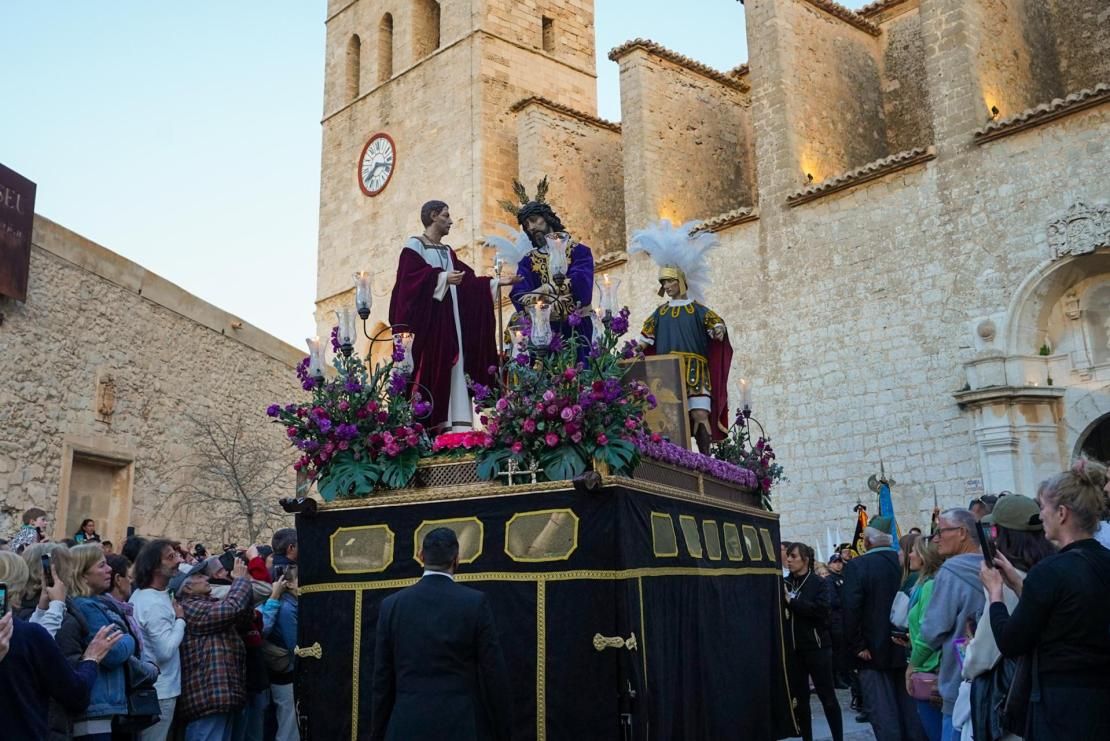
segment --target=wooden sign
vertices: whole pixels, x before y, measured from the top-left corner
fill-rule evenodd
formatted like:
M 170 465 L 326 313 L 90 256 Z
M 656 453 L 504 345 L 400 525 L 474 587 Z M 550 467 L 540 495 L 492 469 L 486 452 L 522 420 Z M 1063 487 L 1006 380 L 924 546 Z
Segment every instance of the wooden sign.
M 36 188 L 36 184 L 0 164 L 0 294 L 22 301 L 26 301 Z

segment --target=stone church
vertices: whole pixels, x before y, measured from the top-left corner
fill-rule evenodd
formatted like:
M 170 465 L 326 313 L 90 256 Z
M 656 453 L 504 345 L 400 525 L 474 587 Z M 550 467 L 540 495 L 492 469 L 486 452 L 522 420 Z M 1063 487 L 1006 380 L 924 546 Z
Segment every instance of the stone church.
M 1009 491 L 1033 496 L 1038 483 L 1080 454 L 1110 459 L 1110 55 L 1110 9 L 1103 0 L 882 0 L 855 12 L 828 0 L 746 0 L 747 63 L 718 71 L 647 39 L 634 39 L 607 54 L 620 68 L 622 122 L 597 118 L 593 2 L 589 0 L 328 0 L 317 316 L 323 333 L 332 323 L 331 309 L 352 301 L 352 272 L 371 270 L 377 298 L 370 324 L 383 327 L 399 245 L 419 229 L 418 206 L 431 197 L 449 202 L 456 222 L 450 241 L 482 273 L 492 260 L 481 239 L 509 219 L 498 207 L 517 177 L 530 186 L 547 174 L 553 201 L 573 235 L 593 247 L 598 270 L 622 281 L 622 299 L 641 317 L 656 304 L 653 267 L 625 252 L 631 232 L 661 218 L 700 221 L 720 238 L 709 304 L 726 319 L 736 353 L 732 377 L 751 379 L 754 413 L 773 439 L 789 478 L 774 494 L 787 536 L 824 544 L 826 527 L 850 529 L 857 500 L 876 507 L 865 481 L 883 465 L 892 479 L 900 524 L 927 526 L 932 506 L 964 506 L 978 494 Z

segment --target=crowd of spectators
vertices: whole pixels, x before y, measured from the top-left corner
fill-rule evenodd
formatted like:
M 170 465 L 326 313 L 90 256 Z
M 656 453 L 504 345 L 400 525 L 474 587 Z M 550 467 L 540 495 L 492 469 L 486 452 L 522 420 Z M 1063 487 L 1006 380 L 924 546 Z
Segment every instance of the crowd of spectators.
M 834 741 L 843 737 L 841 713 L 832 691 L 851 686 L 859 722 L 869 722 L 878 741 L 927 739 L 931 741 L 1024 739 L 1110 738 L 1110 593 L 1110 485 L 1104 465 L 1081 459 L 1040 486 L 1035 499 L 1009 493 L 975 498 L 967 507 L 940 512 L 927 536 L 915 527 L 896 544 L 891 519 L 876 516 L 863 531 L 862 554 L 841 545 L 826 564 L 813 563 L 813 550 L 804 543 L 782 543 L 788 679 L 804 739 L 812 739 L 809 700 L 811 686 L 821 701 Z
M 201 544 L 188 549 L 175 540 L 128 537 L 119 554 L 97 533 L 95 520 L 85 519 L 73 538 L 53 543 L 46 537 L 47 515 L 34 507 L 24 514 L 22 528 L 6 543 L 0 541 L 0 616 L 0 737 L 14 741 L 46 739 L 233 741 L 301 738 L 292 682 L 296 658 L 298 598 L 296 530 L 279 529 L 269 543 L 241 549 L 231 544 L 212 557 Z

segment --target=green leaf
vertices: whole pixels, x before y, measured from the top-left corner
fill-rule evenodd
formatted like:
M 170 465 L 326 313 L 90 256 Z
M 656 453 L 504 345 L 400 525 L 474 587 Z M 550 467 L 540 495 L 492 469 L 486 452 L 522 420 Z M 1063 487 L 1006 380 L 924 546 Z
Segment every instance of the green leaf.
M 609 442 L 603 449 L 603 458 L 616 473 L 626 473 L 634 469 L 638 451 L 631 442 L 619 439 Z
M 540 458 L 540 464 L 547 478 L 552 481 L 572 479 L 585 471 L 587 467 L 587 463 L 580 452 L 572 445 L 563 445 L 544 453 Z
M 363 497 L 371 495 L 382 476 L 382 470 L 378 465 L 367 460 L 355 460 L 350 452 L 343 452 L 336 455 L 318 481 L 318 489 L 324 500 L 329 502 L 341 497 Z
M 493 480 L 499 472 L 501 466 L 512 454 L 511 450 L 507 448 L 501 449 L 489 450 L 479 455 L 478 462 L 477 473 L 481 479 L 489 481 Z
M 388 459 L 383 463 L 382 482 L 385 486 L 395 489 L 404 488 L 412 479 L 416 471 L 419 460 L 419 451 L 413 448 L 408 448 L 395 458 Z

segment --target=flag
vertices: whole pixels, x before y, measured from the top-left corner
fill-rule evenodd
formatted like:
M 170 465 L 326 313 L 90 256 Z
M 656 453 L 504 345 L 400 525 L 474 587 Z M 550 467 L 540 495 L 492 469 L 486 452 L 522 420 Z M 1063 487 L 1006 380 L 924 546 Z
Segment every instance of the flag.
M 850 549 L 854 556 L 858 556 L 865 552 L 863 534 L 864 530 L 867 526 L 868 518 L 866 510 L 866 506 L 858 502 L 853 511 L 858 512 L 856 527 L 851 544 Z
M 889 517 L 891 521 L 892 546 L 896 552 L 899 548 L 899 541 L 901 534 L 894 511 L 889 483 L 881 478 L 879 484 L 879 496 L 880 516 Z

